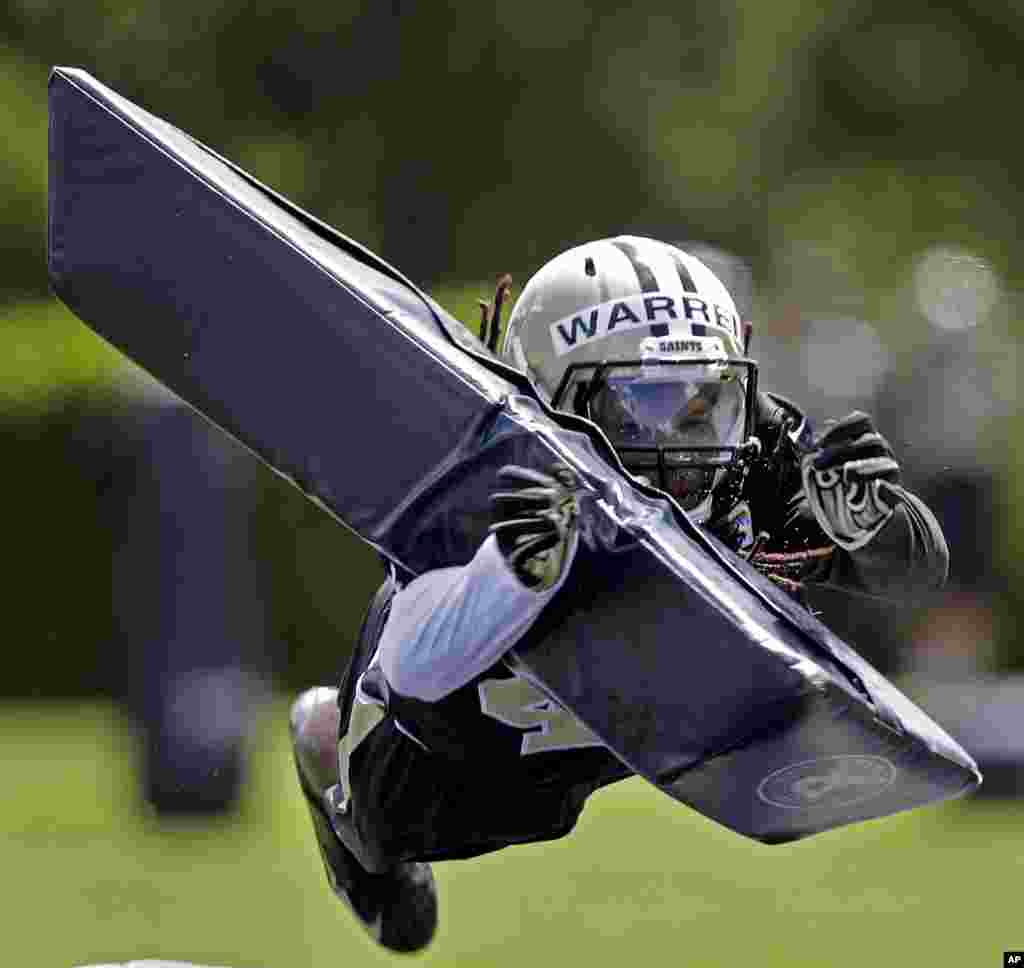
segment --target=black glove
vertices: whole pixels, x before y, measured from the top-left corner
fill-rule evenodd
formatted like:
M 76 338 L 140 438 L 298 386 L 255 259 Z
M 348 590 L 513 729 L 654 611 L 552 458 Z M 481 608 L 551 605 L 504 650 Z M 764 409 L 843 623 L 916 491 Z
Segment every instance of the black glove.
M 507 465 L 498 471 L 498 481 L 504 489 L 494 492 L 491 497 L 494 520 L 489 531 L 496 535 L 499 549 L 516 576 L 525 586 L 537 591 L 543 591 L 555 585 L 563 570 L 578 511 L 577 499 L 580 483 L 570 468 L 561 462 L 555 462 L 545 474 L 526 467 Z
M 862 412 L 856 411 L 831 426 L 815 441 L 815 450 L 803 458 L 801 467 L 805 493 L 816 520 L 832 541 L 844 550 L 853 551 L 866 545 L 884 526 L 892 516 L 898 495 L 892 485 L 899 482 L 899 466 L 887 441 L 876 430 L 870 417 Z

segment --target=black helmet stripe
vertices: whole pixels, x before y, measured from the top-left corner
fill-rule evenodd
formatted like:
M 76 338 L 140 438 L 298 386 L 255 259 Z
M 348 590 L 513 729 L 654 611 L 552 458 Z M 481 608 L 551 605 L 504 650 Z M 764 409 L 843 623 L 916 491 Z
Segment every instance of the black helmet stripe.
M 665 247 L 672 259 L 684 291 L 692 293 L 697 292 L 697 288 L 686 266 L 679 253 L 674 247 L 666 245 Z
M 621 251 L 629 259 L 636 274 L 642 292 L 655 292 L 659 291 L 657 280 L 650 266 L 639 258 L 636 247 L 630 243 L 619 239 L 611 240 L 611 244 Z

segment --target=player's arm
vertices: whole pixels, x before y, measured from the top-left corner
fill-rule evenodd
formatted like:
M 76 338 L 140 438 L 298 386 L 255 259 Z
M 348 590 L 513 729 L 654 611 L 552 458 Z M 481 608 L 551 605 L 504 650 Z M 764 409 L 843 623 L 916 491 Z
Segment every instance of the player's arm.
M 499 471 L 498 488 L 492 496 L 495 520 L 488 538 L 466 566 L 438 569 L 419 576 L 395 595 L 379 644 L 379 663 L 390 688 L 405 696 L 434 703 L 492 667 L 522 637 L 565 581 L 577 546 L 575 482 L 567 468 L 555 467 L 547 475 L 525 468 L 510 466 Z
M 802 458 L 801 469 L 806 505 L 819 526 L 837 547 L 827 579 L 881 594 L 917 594 L 942 587 L 948 574 L 948 549 L 939 524 L 925 504 L 901 485 L 899 465 L 888 442 L 876 429 L 869 415 L 856 411 L 828 428 L 815 442 L 814 450 Z

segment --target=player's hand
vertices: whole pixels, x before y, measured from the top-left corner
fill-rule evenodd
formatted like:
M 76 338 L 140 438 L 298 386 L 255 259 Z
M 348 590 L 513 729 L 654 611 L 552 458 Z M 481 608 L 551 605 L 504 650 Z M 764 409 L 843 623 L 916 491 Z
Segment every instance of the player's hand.
M 802 459 L 803 484 L 810 506 L 818 523 L 835 544 L 849 552 L 863 547 L 880 531 L 892 516 L 896 493 L 892 486 L 899 481 L 899 466 L 887 441 L 876 430 L 870 417 L 862 412 L 856 411 L 831 426 L 815 441 L 815 450 Z
M 555 462 L 546 473 L 515 465 L 506 465 L 498 471 L 499 490 L 491 494 L 493 521 L 490 530 L 497 538 L 499 549 L 516 576 L 525 586 L 537 591 L 544 591 L 555 584 L 563 571 L 578 509 L 576 496 L 581 484 L 569 467 L 561 462 Z

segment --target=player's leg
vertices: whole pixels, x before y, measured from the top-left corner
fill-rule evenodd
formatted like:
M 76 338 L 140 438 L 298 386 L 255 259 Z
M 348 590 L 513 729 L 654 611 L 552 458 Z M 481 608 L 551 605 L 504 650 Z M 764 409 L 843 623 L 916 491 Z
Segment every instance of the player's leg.
M 336 824 L 346 819 L 338 815 L 334 800 L 339 782 L 337 747 L 341 714 L 337 688 L 319 687 L 305 692 L 293 703 L 290 720 L 292 738 L 300 784 L 308 806 L 329 883 L 335 894 L 348 905 L 374 939 L 391 950 L 411 952 L 425 947 L 434 935 L 437 919 L 437 898 L 430 866 L 422 863 L 396 863 L 377 873 L 367 871 L 339 836 Z

